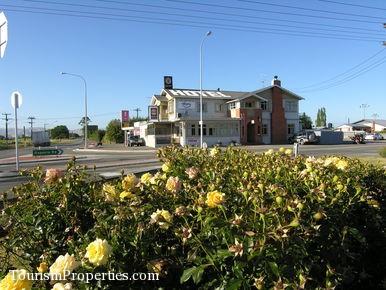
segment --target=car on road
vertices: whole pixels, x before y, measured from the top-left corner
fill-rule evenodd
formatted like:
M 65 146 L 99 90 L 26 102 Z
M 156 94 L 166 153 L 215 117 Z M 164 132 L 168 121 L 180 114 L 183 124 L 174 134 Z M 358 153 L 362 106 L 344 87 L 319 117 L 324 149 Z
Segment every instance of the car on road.
M 144 145 L 144 140 L 138 136 L 136 135 L 131 135 L 133 136 L 129 136 L 128 142 L 128 146 L 132 147 L 135 146 L 144 146 L 145 144 Z
M 313 130 L 308 130 L 306 131 L 302 131 L 295 135 L 290 138 L 289 141 L 291 143 L 307 144 L 314 143 L 314 144 L 319 142 L 319 138 L 318 137 Z
M 378 133 L 375 133 L 371 134 L 366 134 L 365 136 L 365 140 L 384 140 L 384 138 L 382 134 Z

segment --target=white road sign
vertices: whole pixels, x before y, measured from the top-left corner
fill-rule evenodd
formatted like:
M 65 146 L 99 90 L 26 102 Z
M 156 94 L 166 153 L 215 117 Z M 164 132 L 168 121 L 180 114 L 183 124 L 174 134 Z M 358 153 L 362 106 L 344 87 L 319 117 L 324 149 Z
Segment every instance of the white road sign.
M 21 107 L 22 103 L 22 95 L 18 92 L 16 91 L 12 93 L 11 97 L 11 101 L 12 107 L 16 109 L 20 107 Z
M 3 58 L 6 46 L 7 46 L 8 38 L 8 25 L 6 17 L 3 11 L 0 14 L 0 58 Z

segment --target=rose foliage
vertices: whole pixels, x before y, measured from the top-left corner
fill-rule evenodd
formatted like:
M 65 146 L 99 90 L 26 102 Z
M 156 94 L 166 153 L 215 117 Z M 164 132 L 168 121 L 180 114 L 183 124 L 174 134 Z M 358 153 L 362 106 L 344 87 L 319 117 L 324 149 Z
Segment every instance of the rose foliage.
M 255 153 L 233 148 L 211 150 L 190 148 L 165 147 L 157 153 L 164 164 L 161 171 L 155 174 L 149 173 L 136 177 L 128 173 L 112 181 L 98 181 L 71 160 L 64 175 L 50 171 L 47 177 L 40 168 L 26 173 L 32 177 L 31 181 L 14 189 L 17 199 L 12 202 L 5 202 L 1 218 L 2 225 L 6 233 L 1 242 L 0 260 L 2 284 L 9 283 L 9 269 L 24 269 L 29 272 L 59 272 L 66 269 L 75 273 L 157 273 L 159 280 L 130 280 L 54 281 L 33 281 L 33 289 L 48 289 L 64 287 L 75 289 L 282 289 L 377 289 L 385 286 L 386 253 L 385 212 L 386 174 L 384 168 L 365 164 L 357 160 L 334 156 L 314 157 L 292 156 L 290 151 Z

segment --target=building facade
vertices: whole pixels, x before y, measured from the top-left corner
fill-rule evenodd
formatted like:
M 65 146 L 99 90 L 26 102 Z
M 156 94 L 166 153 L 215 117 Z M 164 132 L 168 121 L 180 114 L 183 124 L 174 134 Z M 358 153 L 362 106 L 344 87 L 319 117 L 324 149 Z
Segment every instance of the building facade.
M 283 144 L 288 142 L 288 137 L 300 130 L 299 123 L 299 101 L 303 98 L 281 87 L 281 82 L 276 76 L 270 86 L 251 92 L 212 90 L 202 90 L 203 110 L 203 141 L 209 146 L 218 145 L 228 145 L 232 143 L 240 143 L 245 145 L 264 144 Z M 140 134 L 145 140 L 147 146 L 155 147 L 170 144 L 175 144 L 195 146 L 200 146 L 200 90 L 178 89 L 173 88 L 171 77 L 165 77 L 165 86 L 159 95 L 153 95 L 149 109 L 149 121 L 145 124 L 141 125 Z

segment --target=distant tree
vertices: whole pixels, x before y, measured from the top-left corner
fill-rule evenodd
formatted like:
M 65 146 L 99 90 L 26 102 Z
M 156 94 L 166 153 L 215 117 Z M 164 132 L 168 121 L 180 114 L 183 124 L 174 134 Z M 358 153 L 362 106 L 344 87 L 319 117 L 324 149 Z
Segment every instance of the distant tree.
M 109 122 L 106 128 L 106 132 L 105 137 L 107 141 L 118 143 L 123 143 L 124 139 L 124 133 L 121 128 L 121 121 L 118 119 L 114 119 Z
M 75 139 L 80 138 L 80 135 L 76 133 L 70 133 L 69 136 L 70 139 Z
M 303 112 L 299 117 L 299 122 L 301 123 L 302 127 L 302 129 L 312 129 L 312 121 L 310 116 L 306 115 L 307 114 Z
M 101 143 L 106 133 L 106 131 L 104 130 L 98 130 L 94 131 L 90 136 L 90 140 L 91 139 L 99 143 L 100 141 Z
M 135 118 L 130 118 L 129 126 L 130 124 L 130 126 L 134 126 L 134 122 L 143 121 L 147 121 L 147 118 L 143 117 L 137 117 L 139 118 L 133 117 Z
M 69 132 L 68 128 L 64 125 L 59 125 L 50 130 L 50 137 L 53 139 L 68 139 L 69 137 Z
M 323 107 L 319 109 L 318 110 L 316 121 L 316 127 L 326 127 L 326 109 Z

